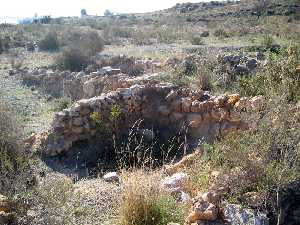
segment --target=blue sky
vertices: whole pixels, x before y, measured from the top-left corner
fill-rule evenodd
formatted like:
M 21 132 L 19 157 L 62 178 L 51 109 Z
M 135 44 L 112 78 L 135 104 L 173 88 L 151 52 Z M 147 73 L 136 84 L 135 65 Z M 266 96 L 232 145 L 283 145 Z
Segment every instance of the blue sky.
M 108 9 L 114 12 L 124 13 L 137 12 L 147 12 L 162 9 L 168 8 L 173 6 L 177 3 L 188 2 L 192 2 L 209 1 L 207 0 L 1 0 L 0 17 L 32 17 L 36 13 L 39 15 L 49 15 L 49 13 L 52 17 L 65 16 L 76 16 L 80 15 L 80 11 L 83 7 L 87 10 L 88 14 L 96 15 L 102 15 L 105 9 Z

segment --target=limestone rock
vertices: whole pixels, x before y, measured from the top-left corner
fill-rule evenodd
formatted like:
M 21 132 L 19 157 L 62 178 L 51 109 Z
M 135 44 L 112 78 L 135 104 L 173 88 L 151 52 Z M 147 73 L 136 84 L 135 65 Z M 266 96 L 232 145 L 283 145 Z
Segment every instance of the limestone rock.
M 224 209 L 224 220 L 230 224 L 233 225 L 268 225 L 269 223 L 267 216 L 264 214 L 259 212 L 255 212 L 254 210 L 242 208 L 240 205 L 232 204 L 228 204 Z
M 11 206 L 9 199 L 5 196 L 0 194 L 0 211 L 7 212 L 9 212 L 11 209 L 10 210 Z
M 186 183 L 188 179 L 188 175 L 186 173 L 180 172 L 175 174 L 174 174 L 171 176 L 164 179 L 162 183 L 163 188 L 172 192 L 175 191 L 182 191 L 185 183 Z
M 186 219 L 186 223 L 191 224 L 191 223 L 195 223 L 200 220 L 202 220 L 213 221 L 217 219 L 218 213 L 218 208 L 214 205 L 211 203 L 204 201 L 200 201 L 196 203 L 195 203 L 192 209 L 192 212 L 190 213 Z
M 112 172 L 108 173 L 103 176 L 103 179 L 107 182 L 118 182 L 120 181 L 120 177 L 118 176 L 116 172 Z
M 253 111 L 258 111 L 262 110 L 264 106 L 265 100 L 263 96 L 258 96 L 254 97 L 249 100 L 251 107 Z
M 220 197 L 216 192 L 212 191 L 208 191 L 208 192 L 203 193 L 201 197 L 204 201 L 206 201 L 210 203 L 216 204 L 220 199 Z
M 189 98 L 183 98 L 182 101 L 182 108 L 183 112 L 191 112 L 191 110 L 192 100 Z

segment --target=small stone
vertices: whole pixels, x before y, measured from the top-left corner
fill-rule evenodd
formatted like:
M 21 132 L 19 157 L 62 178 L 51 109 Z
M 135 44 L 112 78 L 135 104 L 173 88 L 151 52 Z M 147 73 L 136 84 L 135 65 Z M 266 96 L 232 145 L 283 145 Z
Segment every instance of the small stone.
M 83 133 L 83 129 L 84 131 L 83 127 L 73 127 L 72 130 L 72 132 L 76 134 L 79 134 Z
M 244 209 L 242 206 L 234 204 L 230 204 L 226 205 L 223 211 L 224 211 L 224 220 L 229 223 L 233 225 L 245 225 L 250 224 L 261 225 L 265 225 L 269 224 L 268 218 L 267 218 L 266 214 L 258 212 L 253 211 L 255 210 L 248 209 Z
M 9 200 L 6 196 L 0 194 L 0 211 L 6 212 L 10 211 L 10 207 Z
M 177 99 L 179 100 L 176 100 L 171 103 L 171 107 L 173 111 L 177 112 L 181 112 L 182 111 L 182 107 L 181 100 Z
M 251 98 L 249 101 L 251 105 L 252 110 L 254 111 L 258 111 L 262 110 L 265 102 L 265 98 L 264 100 L 263 96 L 258 96 Z
M 256 59 L 249 59 L 246 63 L 247 70 L 248 68 L 250 71 L 254 69 L 258 66 L 258 63 Z
M 83 125 L 83 121 L 81 117 L 78 117 L 73 119 L 73 123 L 75 126 L 79 126 Z
M 86 115 L 90 114 L 91 110 L 90 109 L 85 107 L 86 108 L 82 108 L 80 111 L 80 115 Z
M 116 172 L 110 172 L 108 173 L 103 176 L 103 179 L 107 182 L 119 182 L 120 180 L 120 179 Z
M 173 112 L 170 116 L 171 121 L 178 122 L 184 118 L 184 114 L 177 112 Z
M 189 98 L 183 98 L 182 101 L 182 108 L 183 112 L 191 112 L 191 110 L 192 100 Z
M 213 204 L 206 201 L 199 201 L 201 202 L 196 202 L 193 207 L 193 209 L 192 211 L 186 219 L 186 221 L 188 224 L 195 223 L 199 220 L 203 220 L 212 221 L 216 220 L 218 215 L 218 211 L 217 207 Z
M 208 202 L 211 203 L 215 204 L 220 200 L 220 196 L 215 192 L 211 191 L 207 191 L 209 192 L 206 192 L 201 196 L 203 200 Z
M 191 112 L 198 113 L 196 112 L 200 112 L 200 107 L 199 109 L 200 101 L 196 100 L 192 102 L 191 108 Z

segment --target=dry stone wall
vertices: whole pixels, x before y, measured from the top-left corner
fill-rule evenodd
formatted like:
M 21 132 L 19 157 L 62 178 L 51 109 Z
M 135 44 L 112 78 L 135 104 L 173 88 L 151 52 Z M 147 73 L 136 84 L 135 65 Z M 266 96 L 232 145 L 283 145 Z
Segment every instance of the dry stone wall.
M 57 97 L 67 97 L 74 101 L 79 100 L 83 98 L 90 98 L 112 90 L 122 87 L 129 87 L 135 84 L 146 84 L 150 82 L 154 82 L 153 78 L 157 77 L 157 74 L 144 75 L 135 77 L 130 76 L 125 74 L 121 74 L 119 70 L 114 70 L 114 73 L 99 71 L 86 74 L 84 72 L 74 73 L 76 72 L 71 73 L 67 71 L 62 72 L 49 70 L 40 69 L 38 70 L 20 71 L 21 76 L 23 83 L 30 86 L 34 86 L 40 89 L 44 92 L 52 96 Z
M 109 126 L 112 122 L 109 120 L 111 109 L 117 105 L 121 112 L 121 121 L 118 126 L 118 130 L 123 131 L 128 130 L 137 120 L 142 119 L 145 123 L 163 130 L 166 129 L 173 132 L 174 134 L 184 126 L 187 126 L 187 137 L 189 141 L 196 142 L 202 139 L 207 141 L 211 141 L 219 135 L 223 135 L 228 132 L 240 129 L 247 129 L 247 124 L 241 120 L 239 113 L 231 110 L 234 108 L 240 109 L 249 108 L 260 110 L 262 98 L 250 99 L 241 98 L 236 94 L 232 95 L 212 96 L 208 93 L 201 91 L 192 91 L 188 89 L 181 89 L 169 83 L 154 83 L 144 84 L 136 84 L 128 88 L 118 88 L 114 91 L 91 98 L 78 101 L 70 108 L 56 114 L 53 121 L 51 130 L 46 142 L 45 154 L 52 155 L 56 155 L 70 149 L 72 145 L 78 141 L 93 138 L 97 132 L 97 125 L 92 116 L 95 112 L 99 115 L 102 121 Z

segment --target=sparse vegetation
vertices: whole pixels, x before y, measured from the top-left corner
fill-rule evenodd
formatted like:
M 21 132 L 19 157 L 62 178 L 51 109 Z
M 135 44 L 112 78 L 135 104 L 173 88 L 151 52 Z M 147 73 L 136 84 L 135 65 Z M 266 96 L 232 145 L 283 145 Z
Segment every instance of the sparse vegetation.
M 184 224 L 191 202 L 182 203 L 177 195 L 186 194 L 193 198 L 208 190 L 220 191 L 221 198 L 216 205 L 220 209 L 229 202 L 265 212 L 270 219 L 270 225 L 280 224 L 282 190 L 300 178 L 300 123 L 299 112 L 300 90 L 300 26 L 297 11 L 299 3 L 294 0 L 263 1 L 251 0 L 245 1 L 234 1 L 178 4 L 172 8 L 155 12 L 136 14 L 115 14 L 107 9 L 101 17 L 89 15 L 85 9 L 81 9 L 81 17 L 69 17 L 53 18 L 46 16 L 23 22 L 17 25 L 0 24 L 0 193 L 12 198 L 16 204 L 13 210 L 16 225 L 81 224 L 157 225 L 172 223 Z M 162 188 L 162 179 L 173 174 L 166 167 L 177 165 L 189 152 L 201 148 L 201 156 L 172 171 L 187 173 L 188 181 L 175 193 Z M 260 95 L 264 98 L 264 107 L 254 110 L 253 96 Z M 101 178 L 105 173 L 117 171 L 113 182 Z M 249 200 L 249 194 L 255 194 L 255 204 Z M 179 132 L 174 128 L 178 121 L 182 127 Z M 291 197 L 297 200 L 300 194 L 292 192 Z M 205 136 L 211 133 L 215 134 L 205 142 Z M 24 86 L 26 79 L 32 81 L 29 86 Z M 162 94 L 155 89 L 165 89 L 166 93 Z M 83 97 L 88 99 L 70 105 Z M 231 119 L 238 125 L 231 128 Z M 59 96 L 48 95 L 55 90 Z M 46 81 L 51 88 L 44 88 Z M 0 222 L 3 213 L 0 206 Z M 168 82 L 177 85 L 174 89 Z M 243 108 L 243 99 L 248 105 Z
M 287 100 L 295 102 L 299 101 L 300 91 L 300 86 L 299 78 L 296 73 L 296 68 L 299 62 L 299 46 L 294 45 L 290 45 L 281 51 L 279 55 L 271 53 L 267 64 L 256 76 L 250 77 L 245 77 L 240 79 L 239 84 L 241 88 L 241 93 L 248 95 L 258 95 L 262 94 L 270 97 L 275 96 L 284 96 Z
M 196 45 L 204 45 L 204 42 L 202 38 L 200 37 L 193 37 L 191 40 L 191 44 Z
M 73 40 L 65 47 L 62 54 L 57 59 L 57 64 L 59 68 L 67 70 L 76 71 L 81 71 L 87 67 L 91 57 L 95 55 L 96 53 L 100 53 L 103 49 L 104 43 L 101 37 L 95 32 L 89 32 L 87 33 L 80 33 L 74 34 Z
M 44 39 L 41 40 L 38 45 L 40 50 L 45 51 L 54 51 L 59 49 L 59 44 L 58 37 L 56 32 L 51 32 L 47 34 Z

